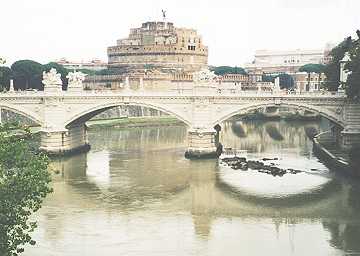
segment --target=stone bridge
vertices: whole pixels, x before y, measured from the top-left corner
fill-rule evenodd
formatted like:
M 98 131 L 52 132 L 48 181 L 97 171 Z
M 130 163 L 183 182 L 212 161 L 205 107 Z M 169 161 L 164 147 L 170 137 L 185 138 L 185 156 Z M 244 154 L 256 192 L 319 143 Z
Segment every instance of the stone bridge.
M 0 107 L 28 117 L 41 126 L 41 149 L 54 154 L 60 154 L 88 147 L 85 122 L 105 110 L 122 105 L 132 105 L 146 107 L 162 111 L 183 121 L 188 127 L 188 156 L 215 156 L 216 148 L 214 126 L 231 117 L 240 114 L 245 115 L 251 111 L 260 108 L 273 106 L 278 107 L 289 107 L 301 110 L 307 110 L 317 113 L 343 128 L 340 134 L 339 142 L 344 149 L 348 149 L 355 145 L 360 145 L 360 104 L 348 101 L 344 95 L 325 93 L 291 94 L 282 94 L 282 92 L 247 92 L 232 88 L 220 90 L 216 83 L 195 83 L 191 89 L 184 90 L 179 88 L 172 90 L 159 92 L 147 91 L 142 88 L 131 90 L 125 85 L 125 89 L 118 91 L 104 91 L 98 92 L 82 90 L 81 82 L 70 81 L 68 91 L 61 91 L 61 81 L 42 81 L 45 85 L 44 91 L 34 92 L 21 92 L 11 91 L 0 94 Z

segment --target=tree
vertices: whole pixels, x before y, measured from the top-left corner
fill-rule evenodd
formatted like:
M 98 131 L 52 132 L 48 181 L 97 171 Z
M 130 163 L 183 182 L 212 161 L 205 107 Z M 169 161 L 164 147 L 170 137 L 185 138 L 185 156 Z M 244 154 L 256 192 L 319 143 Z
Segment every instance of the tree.
M 281 89 L 290 89 L 294 87 L 294 80 L 292 76 L 288 74 L 284 73 L 280 74 L 276 77 L 279 77 L 279 84 Z
M 240 74 L 245 75 L 247 74 L 245 70 L 244 69 L 240 67 L 223 66 L 219 66 L 217 67 L 211 67 L 210 69 L 212 72 L 213 70 L 216 75 L 236 74 Z
M 346 93 L 348 98 L 355 99 L 360 99 L 360 31 L 358 30 L 356 31 L 358 38 L 358 39 L 354 41 L 352 41 L 348 51 L 350 56 L 350 61 L 345 65 L 345 69 L 351 73 L 347 76 L 347 80 L 345 84 Z
M 43 67 L 40 63 L 30 60 L 19 60 L 12 64 L 11 69 L 13 73 L 14 80 L 16 89 L 21 89 L 25 90 L 31 88 L 40 90 L 44 88 L 41 82 L 42 78 Z
M 9 90 L 10 84 L 10 80 L 12 76 L 12 72 L 10 68 L 2 66 L 0 66 L 0 91 Z
M 34 146 L 31 142 L 31 135 L 28 129 L 24 128 L 19 130 L 19 126 L 4 125 L 0 127 L 0 255 L 5 256 L 14 256 L 24 251 L 24 245 L 29 244 L 33 245 L 36 243 L 31 238 L 30 234 L 36 227 L 36 221 L 29 221 L 29 217 L 40 208 L 43 200 L 52 190 L 49 185 L 50 181 L 50 175 L 47 170 L 48 164 L 48 160 L 47 156 L 36 151 Z M 21 137 L 14 135 L 14 127 L 19 133 L 21 130 Z
M 115 75 L 118 73 L 114 70 L 110 69 L 104 69 L 96 71 L 96 75 Z
M 324 72 L 326 76 L 325 86 L 328 90 L 332 91 L 336 91 L 338 88 L 340 80 L 340 62 L 343 58 L 345 54 L 349 49 L 351 47 L 352 41 L 351 37 L 349 37 L 344 40 L 337 46 L 332 49 L 329 54 L 331 57 L 331 61 L 325 66 L 324 71 Z
M 62 89 L 65 90 L 67 89 L 68 83 L 68 79 L 66 78 L 67 74 L 68 76 L 69 70 L 67 69 L 62 65 L 55 62 L 50 62 L 47 64 L 43 65 L 43 70 L 47 72 L 50 71 L 51 68 L 53 68 L 57 70 L 57 72 L 61 74 L 62 85 Z
M 294 80 L 292 76 L 286 73 L 282 73 L 278 75 L 274 75 L 264 74 L 262 76 L 262 81 L 265 82 L 270 82 L 275 83 L 275 80 L 278 76 L 279 78 L 279 85 L 281 89 L 289 89 L 294 87 Z
M 262 81 L 265 82 L 270 82 L 274 83 L 275 81 L 276 76 L 264 74 L 262 74 Z

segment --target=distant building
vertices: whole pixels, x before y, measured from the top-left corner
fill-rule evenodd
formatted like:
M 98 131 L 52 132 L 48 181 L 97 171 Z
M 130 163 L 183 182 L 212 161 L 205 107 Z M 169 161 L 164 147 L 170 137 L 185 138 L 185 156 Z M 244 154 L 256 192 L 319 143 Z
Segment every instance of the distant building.
M 294 84 L 297 91 L 301 92 L 306 91 L 316 91 L 320 89 L 325 82 L 326 77 L 324 73 L 319 74 L 317 73 L 310 73 L 310 81 L 309 78 L 309 74 L 305 72 L 298 72 L 290 75 L 294 78 Z
M 281 73 L 293 73 L 298 72 L 299 68 L 304 65 L 312 63 L 317 64 L 326 64 L 330 59 L 328 55 L 332 46 L 328 44 L 325 49 L 312 50 L 296 49 L 298 50 L 281 51 L 259 50 L 255 52 L 255 58 L 253 62 L 245 64 L 245 70 L 250 73 L 260 72 L 268 74 Z
M 74 70 L 85 69 L 92 70 L 96 71 L 106 69 L 107 67 L 107 63 L 103 62 L 102 61 L 98 59 L 94 59 L 90 61 L 70 61 L 65 58 L 61 58 L 60 60 L 54 61 L 57 63 L 64 66 L 66 68 L 70 70 Z
M 185 28 L 177 28 L 170 22 L 146 22 L 139 28 L 132 28 L 128 37 L 124 39 L 117 40 L 117 45 L 108 47 L 107 51 L 108 57 L 108 66 L 110 69 L 117 70 L 121 73 L 129 73 L 138 70 L 151 69 L 155 68 L 167 72 L 192 72 L 197 71 L 207 66 L 208 62 L 208 48 L 203 43 L 201 36 L 197 34 L 196 30 Z

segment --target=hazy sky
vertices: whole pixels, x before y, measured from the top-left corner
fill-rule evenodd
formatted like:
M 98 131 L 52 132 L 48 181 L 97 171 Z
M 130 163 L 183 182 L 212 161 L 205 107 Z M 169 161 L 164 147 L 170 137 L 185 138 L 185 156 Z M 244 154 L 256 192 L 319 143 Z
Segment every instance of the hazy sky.
M 104 0 L 100 1 L 86 0 L 64 0 L 60 1 L 46 0 L 1 0 L 0 11 L 1 32 L 0 37 L 0 55 L 6 58 L 9 64 L 18 59 L 32 59 L 44 63 L 63 57 L 73 60 L 86 60 L 94 58 L 99 58 L 106 61 L 106 46 L 116 45 L 116 39 L 128 37 L 130 27 L 139 27 L 142 22 L 153 20 L 162 20 L 161 9 L 167 9 L 168 21 L 174 22 L 175 26 L 196 28 L 203 37 L 204 42 L 209 48 L 209 65 L 232 65 L 243 66 L 244 63 L 252 60 L 256 49 L 289 49 L 306 48 L 310 49 L 323 48 L 327 42 L 336 43 L 349 35 L 354 35 L 356 29 L 360 29 L 360 0 L 203 0 Z

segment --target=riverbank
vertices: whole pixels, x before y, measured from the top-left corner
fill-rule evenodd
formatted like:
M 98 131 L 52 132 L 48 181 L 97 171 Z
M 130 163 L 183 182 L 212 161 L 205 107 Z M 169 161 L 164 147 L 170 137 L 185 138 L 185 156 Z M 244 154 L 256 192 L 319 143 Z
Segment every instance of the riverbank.
M 326 131 L 317 135 L 313 138 L 314 150 L 315 154 L 317 154 L 319 158 L 325 161 L 328 166 L 346 173 L 355 176 L 360 177 L 360 167 L 352 164 L 350 160 L 349 154 L 339 149 L 330 131 Z
M 121 128 L 145 127 L 170 126 L 180 126 L 184 124 L 184 123 L 175 118 L 167 116 L 153 117 L 129 117 L 110 119 L 105 119 L 89 120 L 86 124 L 89 129 L 94 129 L 110 127 Z

